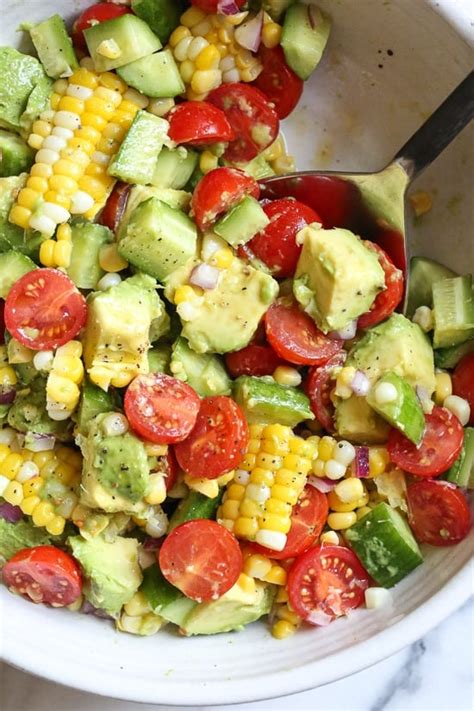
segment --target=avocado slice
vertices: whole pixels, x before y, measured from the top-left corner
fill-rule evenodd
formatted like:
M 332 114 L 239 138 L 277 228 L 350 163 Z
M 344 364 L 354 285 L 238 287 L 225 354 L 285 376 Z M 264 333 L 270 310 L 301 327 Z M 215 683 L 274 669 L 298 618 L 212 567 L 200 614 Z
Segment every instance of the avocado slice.
M 25 548 L 29 548 L 44 545 L 57 545 L 62 543 L 63 537 L 49 535 L 44 528 L 36 527 L 30 519 L 26 520 L 21 520 L 16 523 L 12 523 L 0 517 L 0 559 L 8 560 L 19 551 Z
M 10 223 L 8 218 L 17 194 L 24 185 L 28 176 L 25 172 L 20 175 L 0 178 L 0 253 L 12 250 L 12 249 L 24 251 L 25 243 L 24 234 L 24 230 L 17 226 Z
M 206 397 L 214 395 L 228 395 L 231 391 L 231 381 L 219 356 L 210 353 L 200 354 L 194 352 L 184 337 L 179 337 L 173 346 L 170 364 L 170 371 L 177 378 L 186 382 L 202 397 Z
M 289 67 L 303 80 L 307 80 L 320 62 L 330 34 L 331 24 L 329 17 L 325 15 L 314 5 L 307 5 L 297 1 L 287 9 L 282 30 L 281 44 Z
M 46 20 L 31 27 L 29 31 L 33 43 L 47 75 L 55 79 L 70 76 L 79 65 L 72 45 L 72 41 L 67 32 L 64 21 L 60 15 L 56 14 Z
M 27 105 L 28 98 L 36 85 L 46 76 L 40 62 L 32 56 L 23 54 L 10 47 L 0 47 L 0 127 L 19 132 L 21 127 L 20 120 Z
M 0 177 L 18 176 L 21 173 L 29 170 L 34 160 L 34 153 L 24 140 L 17 135 L 0 129 Z
M 88 434 L 90 424 L 97 415 L 114 411 L 118 403 L 114 402 L 113 396 L 109 393 L 104 392 L 103 390 L 92 383 L 87 377 L 83 382 L 82 389 L 81 399 L 77 414 L 77 425 L 81 434 L 85 436 Z
M 32 364 L 25 364 L 26 368 L 35 372 L 31 375 L 35 378 L 29 382 L 28 387 L 17 394 L 8 414 L 8 422 L 11 427 L 23 433 L 51 434 L 61 441 L 69 441 L 71 437 L 71 420 L 55 421 L 49 418 L 46 408 L 46 380 L 39 375 Z M 19 370 L 22 366 L 16 365 L 15 370 Z
M 45 75 L 36 85 L 29 96 L 25 109 L 20 118 L 20 132 L 23 138 L 27 139 L 32 131 L 32 125 L 42 112 L 50 108 L 50 98 L 52 91 L 52 80 Z

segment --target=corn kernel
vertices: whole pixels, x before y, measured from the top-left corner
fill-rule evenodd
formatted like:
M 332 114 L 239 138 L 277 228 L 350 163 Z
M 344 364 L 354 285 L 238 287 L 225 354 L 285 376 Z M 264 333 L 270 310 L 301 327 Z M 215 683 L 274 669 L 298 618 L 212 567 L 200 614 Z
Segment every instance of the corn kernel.
M 359 520 L 369 513 L 370 513 L 372 509 L 370 507 L 366 506 L 362 506 L 356 510 L 357 520 Z
M 65 176 L 72 179 L 77 181 L 81 176 L 83 172 L 81 165 L 76 164 L 69 160 L 62 158 L 56 162 L 53 167 L 54 174 L 61 176 Z
M 52 129 L 52 125 L 48 122 L 42 120 L 38 120 L 33 123 L 32 128 L 32 133 L 36 134 L 44 138 L 48 137 L 51 133 Z
M 282 27 L 278 24 L 274 22 L 264 24 L 262 31 L 262 42 L 264 46 L 271 49 L 275 47 L 280 44 L 281 37 L 282 33 Z
M 37 526 L 45 526 L 52 521 L 55 516 L 52 504 L 49 502 L 40 502 L 36 507 L 33 512 L 32 517 L 33 523 Z
M 97 114 L 87 111 L 82 114 L 81 118 L 81 122 L 83 126 L 89 126 L 95 129 L 102 133 L 107 124 L 107 119 Z
M 195 64 L 197 69 L 200 70 L 217 69 L 219 65 L 220 59 L 220 54 L 218 49 L 214 45 L 210 44 L 202 50 L 195 59 Z
M 199 95 L 205 95 L 217 87 L 221 84 L 222 74 L 220 70 L 216 69 L 211 69 L 203 70 L 197 69 L 192 78 L 191 83 L 191 87 L 192 91 Z
M 20 469 L 24 462 L 23 458 L 20 454 L 16 453 L 11 453 L 6 457 L 0 465 L 0 474 L 6 477 L 11 480 L 15 479 Z
M 127 84 L 115 74 L 111 72 L 106 72 L 101 74 L 99 78 L 101 86 L 105 87 L 111 90 L 120 92 L 122 94 L 127 90 Z
M 50 519 L 46 525 L 46 530 L 52 535 L 60 535 L 63 533 L 65 526 L 65 520 L 62 516 L 54 515 L 52 519 Z
M 340 545 L 340 540 L 338 534 L 334 531 L 328 531 L 320 535 L 320 544 L 331 545 Z
M 276 382 L 281 385 L 288 386 L 297 387 L 301 384 L 302 380 L 301 376 L 298 370 L 295 368 L 287 366 L 278 366 L 273 373 L 273 377 Z
M 240 502 L 234 502 L 238 505 L 240 504 L 239 512 L 241 516 L 251 518 L 258 518 L 261 514 L 261 507 L 259 503 L 248 498 L 247 498 Z M 227 501 L 224 503 L 228 503 Z
M 14 369 L 10 366 L 0 367 L 0 388 L 4 388 L 7 389 L 12 386 L 16 385 L 17 381 L 17 377 Z
M 55 191 L 49 190 L 44 196 L 44 200 L 49 203 L 52 203 L 60 206 L 69 211 L 71 203 L 71 199 L 67 196 L 62 194 Z
M 276 514 L 280 516 L 285 516 L 290 517 L 292 512 L 292 508 L 290 504 L 287 503 L 274 498 L 270 498 L 266 503 L 266 510 L 270 513 Z
M 293 625 L 297 626 L 301 623 L 301 618 L 290 608 L 288 604 L 279 607 L 276 611 L 276 617 L 279 619 L 285 620 Z
M 389 463 L 389 455 L 387 449 L 384 447 L 369 447 L 369 477 L 375 477 L 383 473 L 386 469 Z
M 334 490 L 340 500 L 344 503 L 351 503 L 361 498 L 364 493 L 364 487 L 362 481 L 359 479 L 354 477 L 350 477 L 339 482 L 336 486 Z
M 336 442 L 333 437 L 325 436 L 320 439 L 318 449 L 318 453 L 319 459 L 325 462 L 329 461 L 332 457 L 332 455 Z
M 72 84 L 77 84 L 93 90 L 98 86 L 99 81 L 98 76 L 94 73 L 84 68 L 80 68 L 75 71 L 69 78 L 69 82 Z
M 284 587 L 279 587 L 277 591 L 277 593 L 275 597 L 275 602 L 278 603 L 284 603 L 288 602 L 288 592 L 286 588 Z
M 227 499 L 221 506 L 221 511 L 220 515 L 225 518 L 234 520 L 238 518 L 240 506 L 240 502 L 236 500 Z M 243 512 L 242 512 L 245 515 L 249 515 Z
M 28 209 L 15 204 L 12 208 L 9 214 L 9 221 L 14 224 L 26 230 L 29 226 L 29 221 L 32 215 L 31 210 Z
M 234 256 L 231 249 L 223 248 L 225 249 L 218 250 L 213 256 L 210 261 L 210 264 L 220 269 L 225 269 L 230 267 L 233 261 Z
M 35 150 L 39 151 L 42 147 L 44 140 L 44 138 L 36 134 L 32 133 L 28 137 L 27 141 L 28 145 Z
M 296 632 L 297 628 L 296 626 L 285 620 L 278 620 L 272 627 L 272 635 L 275 639 L 282 640 L 292 635 Z
M 327 522 L 329 527 L 336 531 L 340 530 L 344 530 L 351 527 L 357 520 L 357 516 L 355 512 L 347 512 L 345 513 L 330 513 Z
M 80 396 L 80 392 L 78 386 L 68 378 L 58 375 L 54 371 L 49 374 L 47 385 L 47 392 L 48 398 L 52 401 L 63 405 L 68 409 L 72 409 L 76 406 Z
M 264 512 L 266 513 L 262 516 L 260 524 L 262 529 L 273 531 L 285 534 L 287 534 L 290 529 L 291 525 L 291 520 L 284 517 Z
M 256 554 L 255 555 L 251 555 L 245 560 L 243 571 L 252 578 L 263 579 L 272 570 L 272 563 L 268 557 Z
M 442 372 L 436 374 L 435 397 L 435 401 L 438 406 L 442 406 L 445 399 L 451 395 L 452 395 L 452 384 L 451 377 L 449 373 Z
M 56 237 L 58 241 L 71 241 L 72 237 L 72 231 L 69 225 L 67 224 L 63 224 L 58 227 Z
M 51 239 L 47 239 L 41 243 L 40 247 L 39 256 L 39 260 L 42 265 L 46 267 L 53 267 L 55 264 L 54 257 L 54 253 L 56 242 Z
M 76 192 L 78 188 L 76 180 L 73 179 L 64 175 L 53 175 L 49 180 L 49 189 L 61 194 L 65 195 L 70 196 Z
M 245 538 L 250 540 L 254 540 L 258 530 L 258 525 L 257 520 L 241 516 L 235 521 L 233 528 L 234 536 Z
M 216 169 L 218 167 L 219 161 L 217 157 L 211 151 L 207 150 L 202 152 L 200 159 L 199 167 L 203 174 L 206 174 L 212 170 Z
M 50 101 L 51 109 L 55 111 L 57 111 L 58 110 L 61 97 L 58 93 L 52 93 L 50 97 Z
M 72 248 L 72 242 L 62 241 L 54 243 L 54 260 L 57 267 L 68 268 L 70 264 L 71 260 Z
M 19 482 L 11 481 L 4 490 L 2 495 L 5 500 L 12 505 L 18 505 L 22 502 L 23 498 L 23 491 L 22 486 Z
M 191 28 L 200 23 L 207 18 L 207 13 L 200 9 L 194 6 L 190 6 L 181 16 L 180 20 L 182 25 L 186 28 Z
M 245 592 L 248 594 L 254 594 L 256 589 L 255 583 L 253 578 L 244 573 L 241 573 L 237 581 L 237 585 Z
M 23 498 L 22 503 L 21 501 L 20 507 L 23 513 L 31 516 L 36 508 L 42 500 L 37 496 L 33 495 L 28 497 Z
M 51 178 L 53 171 L 51 165 L 38 163 L 35 163 L 32 167 L 30 171 L 30 177 L 35 177 L 42 178 L 47 180 Z
M 80 115 L 84 110 L 84 102 L 74 97 L 70 96 L 63 96 L 60 100 L 58 106 L 58 110 L 62 110 L 72 112 Z
M 137 591 L 133 596 L 129 602 L 124 605 L 124 609 L 126 613 L 131 616 L 138 616 L 143 615 L 149 612 L 151 608 L 149 603 L 147 599 L 141 591 Z
M 124 371 L 125 372 L 117 373 L 111 380 L 111 385 L 117 388 L 122 388 L 127 386 L 133 379 L 135 377 L 133 373 Z
M 287 574 L 284 568 L 278 565 L 273 565 L 270 570 L 262 579 L 266 582 L 276 585 L 281 586 L 285 586 L 287 579 Z

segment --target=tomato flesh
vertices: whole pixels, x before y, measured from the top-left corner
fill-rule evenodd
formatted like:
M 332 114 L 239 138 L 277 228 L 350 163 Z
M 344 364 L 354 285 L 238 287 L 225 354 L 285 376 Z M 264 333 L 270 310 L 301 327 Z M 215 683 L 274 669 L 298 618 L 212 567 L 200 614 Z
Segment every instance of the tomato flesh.
M 133 430 L 146 440 L 159 444 L 168 444 L 181 441 L 186 438 L 194 427 L 201 403 L 200 398 L 190 386 L 177 379 L 162 373 L 153 373 L 141 375 L 134 379 L 127 389 L 124 402 L 125 412 Z
M 213 14 L 219 12 L 220 0 L 191 0 L 192 5 L 199 8 L 208 13 Z M 239 9 L 245 4 L 246 0 L 233 0 Z
M 279 356 L 294 364 L 305 365 L 321 365 L 325 363 L 342 349 L 343 341 L 336 339 L 330 339 L 319 330 L 313 320 L 295 304 L 286 304 L 281 301 L 273 304 L 265 315 L 265 323 L 267 339 Z
M 115 186 L 104 207 L 100 215 L 99 223 L 107 227 L 114 232 L 115 232 L 126 208 L 130 192 L 132 186 L 128 183 L 118 182 Z
M 69 605 L 80 597 L 82 589 L 82 578 L 79 566 L 72 556 L 53 546 L 48 545 L 22 549 L 11 558 L 4 567 L 2 573 L 4 582 L 9 589 L 24 596 L 34 602 L 50 604 L 56 607 Z
M 291 607 L 307 622 L 314 625 L 323 625 L 359 606 L 364 602 L 364 592 L 369 586 L 369 577 L 355 555 L 350 549 L 340 546 L 318 546 L 308 550 L 297 558 L 290 569 L 288 576 L 288 591 Z
M 236 582 L 242 570 L 243 565 L 242 554 L 237 539 L 226 529 L 215 521 L 200 519 L 195 519 L 186 522 L 175 528 L 165 539 L 158 554 L 159 566 L 165 578 L 185 595 L 198 602 L 216 600 L 231 588 Z
M 434 407 L 432 413 L 425 416 L 425 431 L 421 443 L 417 446 L 396 429 L 391 430 L 388 438 L 387 447 L 391 461 L 403 470 L 419 477 L 434 477 L 449 469 L 459 456 L 462 448 L 464 436 L 463 428 L 457 417 L 445 408 Z
M 235 378 L 244 375 L 261 376 L 268 375 L 272 375 L 276 368 L 285 363 L 275 352 L 269 345 L 252 343 L 239 351 L 227 354 L 225 358 L 226 366 L 230 373 Z
M 264 204 L 263 209 L 270 221 L 266 228 L 250 240 L 244 247 L 239 250 L 239 256 L 245 256 L 253 255 L 265 263 L 270 269 L 275 277 L 284 278 L 293 276 L 302 248 L 296 241 L 297 233 L 307 225 L 316 222 L 321 222 L 321 218 L 312 209 L 296 200 L 292 199 L 279 199 Z
M 235 468 L 241 461 L 245 454 L 249 439 L 248 425 L 240 408 L 232 399 L 226 396 L 214 396 L 205 398 L 202 402 L 195 426 L 190 435 L 184 441 L 177 444 L 175 448 L 176 457 L 181 468 L 188 474 L 193 477 L 214 479 L 222 474 Z
M 109 20 L 114 19 L 128 13 L 132 13 L 131 8 L 121 5 L 115 4 L 108 2 L 101 2 L 87 8 L 76 20 L 73 25 L 71 36 L 75 47 L 87 52 L 87 46 L 83 32 L 93 25 Z
M 10 334 L 26 347 L 35 350 L 55 349 L 74 338 L 85 324 L 87 316 L 87 308 L 85 299 L 70 278 L 58 269 L 36 269 L 24 275 L 15 282 L 8 295 L 5 306 L 5 325 Z
M 394 264 L 383 249 L 378 244 L 368 241 L 363 242 L 367 247 L 376 252 L 380 263 L 384 271 L 385 277 L 385 289 L 377 295 L 369 311 L 358 318 L 358 328 L 366 329 L 373 326 L 384 320 L 391 315 L 402 299 L 404 290 L 404 281 L 403 274 Z
M 291 518 L 291 527 L 288 533 L 285 547 L 280 551 L 270 550 L 258 544 L 250 544 L 251 551 L 279 560 L 283 560 L 297 557 L 309 548 L 319 537 L 326 522 L 328 514 L 328 501 L 326 495 L 320 492 L 309 484 L 304 490 L 293 510 Z
M 301 97 L 303 91 L 304 83 L 289 67 L 286 61 L 282 47 L 279 45 L 271 49 L 267 48 L 262 45 L 258 53 L 264 69 L 252 84 L 263 92 L 274 106 L 279 118 L 284 119 L 293 111 Z
M 199 181 L 193 194 L 191 202 L 191 208 L 196 222 L 201 232 L 209 229 L 219 216 L 228 211 L 243 199 L 246 194 L 258 199 L 260 191 L 258 184 L 255 180 L 240 170 L 226 167 L 220 167 L 209 172 Z
M 173 108 L 167 116 L 170 126 L 168 131 L 170 138 L 178 144 L 185 144 L 195 146 L 232 141 L 236 136 L 224 112 L 214 105 L 204 101 L 188 101 Z
M 424 480 L 409 485 L 407 491 L 407 497 L 409 512 L 409 523 L 418 541 L 435 546 L 448 546 L 458 543 L 468 535 L 470 528 L 470 513 L 468 504 L 462 492 L 452 483 L 438 480 Z
M 4 332 L 5 328 L 4 313 L 5 303 L 3 299 L 0 299 L 0 344 L 1 346 L 4 342 Z
M 227 160 L 234 163 L 249 162 L 272 143 L 278 135 L 279 129 L 279 119 L 277 113 L 264 94 L 258 88 L 242 83 L 225 83 L 210 93 L 206 99 L 224 111 L 236 137 L 229 145 L 224 155 Z
M 306 392 L 310 400 L 311 409 L 317 420 L 321 424 L 323 428 L 329 432 L 334 432 L 334 416 L 335 408 L 331 398 L 331 393 L 335 386 L 335 382 L 332 376 L 334 368 L 344 365 L 346 355 L 345 351 L 341 351 L 328 361 L 324 366 L 310 369 L 305 386 Z
M 474 426 L 474 353 L 469 353 L 462 358 L 456 367 L 453 373 L 452 378 L 453 393 L 458 396 L 467 400 L 470 406 L 470 415 L 469 424 Z

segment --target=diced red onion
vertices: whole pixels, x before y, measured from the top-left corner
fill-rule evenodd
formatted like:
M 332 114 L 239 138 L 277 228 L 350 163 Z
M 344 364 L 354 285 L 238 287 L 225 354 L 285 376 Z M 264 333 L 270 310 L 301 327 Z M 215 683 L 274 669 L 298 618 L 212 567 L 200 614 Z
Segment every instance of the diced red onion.
M 240 12 L 240 10 L 238 6 L 234 0 L 219 0 L 217 4 L 217 13 L 225 15 L 232 15 L 236 14 Z
M 356 454 L 352 467 L 354 474 L 357 478 L 365 478 L 369 477 L 369 448 L 366 446 L 355 446 Z
M 15 400 L 16 394 L 16 389 L 12 388 L 14 389 L 11 389 L 0 392 L 0 405 L 6 405 L 11 404 Z
M 23 515 L 20 507 L 11 504 L 7 502 L 0 503 L 0 519 L 3 519 L 11 523 L 16 523 L 21 519 Z
M 101 609 L 95 607 L 88 601 L 85 598 L 80 611 L 84 614 L 91 614 L 99 618 L 112 620 L 114 617 L 105 611 Z
M 357 329 L 357 320 L 353 320 L 344 328 L 340 330 L 331 332 L 328 335 L 328 337 L 334 340 L 349 340 L 353 339 L 356 335 Z
M 258 14 L 238 27 L 235 31 L 234 35 L 237 42 L 243 47 L 253 52 L 257 52 L 260 46 L 262 33 L 264 14 L 262 9 Z
M 309 618 L 306 618 L 309 623 L 316 626 L 327 626 L 332 622 L 334 618 L 321 611 L 316 610 L 310 613 Z
M 326 477 L 319 477 L 310 475 L 308 478 L 307 483 L 322 493 L 328 493 L 334 489 L 338 481 L 334 481 Z
M 158 538 L 146 537 L 143 543 L 143 546 L 144 550 L 150 551 L 154 551 L 159 550 L 162 544 L 163 540 L 163 538 Z
M 54 449 L 55 443 L 55 437 L 52 435 L 33 433 L 28 433 L 25 444 L 25 448 L 33 452 L 39 452 L 46 451 Z
M 355 395 L 360 396 L 365 396 L 369 393 L 370 387 L 370 381 L 362 370 L 357 370 L 352 381 L 350 386 Z
M 193 269 L 189 280 L 191 284 L 209 290 L 216 288 L 219 279 L 220 271 L 219 269 L 205 263 L 201 263 Z

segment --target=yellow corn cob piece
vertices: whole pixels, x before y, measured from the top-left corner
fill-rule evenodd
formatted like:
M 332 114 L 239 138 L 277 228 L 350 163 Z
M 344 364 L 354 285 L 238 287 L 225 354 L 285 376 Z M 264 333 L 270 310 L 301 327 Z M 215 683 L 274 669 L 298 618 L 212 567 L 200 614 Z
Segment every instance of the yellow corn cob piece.
M 63 531 L 66 520 L 71 518 L 72 512 L 79 500 L 78 491 L 81 476 L 82 458 L 79 452 L 64 446 L 57 447 L 53 450 L 36 453 L 23 448 L 20 452 L 13 452 L 8 445 L 0 444 L 0 495 L 9 503 L 20 506 L 23 513 L 31 517 L 36 526 L 44 527 L 51 535 L 60 535 Z
M 290 428 L 282 425 L 256 425 L 250 425 L 250 441 L 248 452 L 227 488 L 218 511 L 218 519 L 238 537 L 257 542 L 273 550 L 282 550 L 286 544 L 287 534 L 291 525 L 291 513 L 305 485 L 307 476 L 311 469 L 311 463 L 316 453 L 316 446 L 314 442 L 295 436 Z M 275 449 L 281 453 L 275 455 Z M 275 580 L 279 577 L 275 572 Z
M 63 225 L 74 215 L 82 215 L 91 221 L 103 206 L 115 182 L 107 173 L 108 162 L 118 149 L 140 106 L 135 102 L 133 93 L 127 93 L 127 99 L 123 96 L 128 87 L 120 78 L 109 72 L 99 74 L 82 66 L 67 79 L 55 83 L 50 103 L 52 111 L 43 113 L 38 121 L 34 122 L 28 143 L 38 151 L 26 187 L 21 190 L 9 214 L 9 221 L 23 228 L 31 228 L 48 237 L 52 237 L 58 225 Z M 68 267 L 71 248 L 65 245 L 57 246 L 49 244 L 43 250 L 39 260 L 46 266 Z M 98 146 L 103 136 L 115 138 L 113 143 L 106 152 Z

